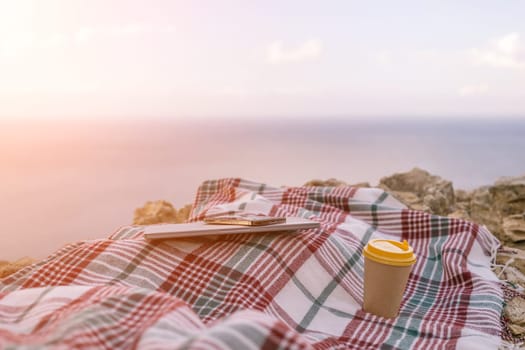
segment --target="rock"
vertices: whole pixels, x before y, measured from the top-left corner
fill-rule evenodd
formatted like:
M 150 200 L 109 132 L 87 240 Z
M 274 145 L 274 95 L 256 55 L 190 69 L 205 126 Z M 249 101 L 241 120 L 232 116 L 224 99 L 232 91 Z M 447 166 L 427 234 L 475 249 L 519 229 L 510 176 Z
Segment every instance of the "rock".
M 450 213 L 450 209 L 454 200 L 454 197 L 448 198 L 445 196 L 446 195 L 438 190 L 428 194 L 423 197 L 423 204 L 429 207 L 431 212 L 435 214 L 445 216 Z
M 447 216 L 451 218 L 472 221 L 469 214 L 467 210 L 460 208 L 457 209 L 451 213 L 450 212 Z
M 314 179 L 309 181 L 304 184 L 303 186 L 310 186 L 331 187 L 345 186 L 356 187 L 371 187 L 370 183 L 366 182 L 361 182 L 353 184 L 349 184 L 341 180 L 339 180 L 334 178 L 330 178 L 326 180 Z
M 139 225 L 143 225 L 163 223 L 177 223 L 177 212 L 171 203 L 163 200 L 159 200 L 157 201 L 150 201 L 146 202 L 144 206 L 135 210 L 133 223 Z
M 517 326 L 511 329 L 514 334 L 519 334 L 524 333 L 525 328 L 525 298 L 520 296 L 515 297 L 506 304 L 504 308 L 504 313 L 512 325 Z M 515 330 L 520 332 L 522 333 L 516 333 Z
M 472 194 L 471 193 L 464 190 L 458 189 L 460 190 L 455 190 L 454 194 L 457 205 L 459 203 L 462 203 L 469 204 L 471 199 Z
M 504 178 L 498 180 L 492 187 L 483 187 L 476 190 L 472 193 L 470 207 L 470 215 L 473 221 L 479 224 L 485 225 L 494 235 L 504 242 L 516 242 L 525 241 L 525 176 L 520 177 Z
M 381 179 L 379 186 L 413 209 L 420 210 L 426 210 L 438 215 L 446 215 L 453 211 L 455 204 L 455 196 L 452 182 L 445 180 L 438 176 L 434 176 L 423 169 L 415 168 L 408 172 L 396 174 Z M 412 193 L 415 197 L 406 195 L 406 193 Z
M 181 223 L 186 222 L 186 221 L 189 217 L 191 212 L 192 206 L 191 204 L 188 204 L 186 205 L 177 211 L 176 217 L 177 223 Z
M 2 261 L 0 265 L 0 278 L 3 278 L 8 276 L 27 266 L 28 266 L 36 262 L 37 260 L 27 257 L 25 257 L 13 262 L 10 262 Z
M 518 325 L 516 324 L 512 324 L 512 323 L 508 325 L 509 328 L 514 335 L 519 336 L 523 334 L 525 334 L 525 326 Z M 521 349 L 523 349 L 522 347 Z
M 304 184 L 304 186 L 313 186 L 330 187 L 345 186 L 349 185 L 345 182 L 334 178 L 331 178 L 327 180 L 321 180 L 317 179 L 311 180 Z
M 515 289 L 523 291 L 525 288 L 525 277 L 524 273 L 525 269 L 525 251 L 514 248 L 503 247 L 498 252 L 496 260 L 497 265 L 494 271 L 500 279 L 508 281 L 513 285 Z M 515 340 L 518 341 L 525 335 L 525 294 L 520 295 L 515 297 L 506 304 L 504 308 L 504 314 L 508 320 L 507 323 L 508 327 L 514 336 L 519 337 Z
M 523 214 L 525 211 L 525 175 L 520 177 L 504 177 L 499 180 L 491 187 L 490 191 L 493 197 L 495 209 L 503 215 L 501 216 L 509 216 L 515 214 Z
M 348 185 L 351 187 L 365 188 L 369 188 L 371 187 L 370 183 L 366 182 L 361 182 L 357 183 Z
M 416 194 L 412 192 L 404 191 L 396 191 L 383 188 L 384 189 L 401 202 L 411 209 L 416 210 L 431 212 L 431 208 L 424 204 L 422 199 Z
M 447 215 L 452 218 L 456 218 L 466 220 L 471 220 L 470 214 L 471 208 L 471 201 L 472 193 L 462 190 L 455 190 L 454 194 L 456 203 L 455 206 L 454 211 Z
M 140 225 L 145 225 L 163 223 L 182 223 L 187 220 L 191 211 L 192 205 L 190 204 L 187 205 L 178 210 L 169 202 L 164 200 L 160 200 L 156 201 L 147 201 L 144 206 L 135 210 L 133 224 Z
M 507 241 L 518 242 L 525 241 L 525 214 L 515 214 L 517 215 L 512 215 L 503 218 L 502 223 L 502 238 Z
M 508 247 L 504 247 L 499 250 L 496 259 L 496 264 L 500 266 L 494 271 L 498 274 L 501 279 L 507 280 L 524 288 L 525 288 L 525 251 L 517 248 Z M 501 271 L 503 266 L 506 266 L 503 271 Z
M 493 198 L 488 185 L 474 190 L 471 196 L 470 211 L 470 216 L 473 221 L 481 225 L 485 225 L 489 230 L 499 238 L 500 238 L 501 229 L 500 218 L 494 213 L 493 206 Z

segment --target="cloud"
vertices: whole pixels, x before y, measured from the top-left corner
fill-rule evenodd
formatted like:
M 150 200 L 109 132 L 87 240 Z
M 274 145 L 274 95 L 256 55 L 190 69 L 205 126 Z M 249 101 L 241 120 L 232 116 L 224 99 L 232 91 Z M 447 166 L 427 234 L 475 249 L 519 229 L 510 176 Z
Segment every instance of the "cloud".
M 485 65 L 497 68 L 520 69 L 525 69 L 525 44 L 521 39 L 519 33 L 513 32 L 490 42 L 490 43 L 485 49 L 473 48 L 469 50 L 474 62 Z
M 283 41 L 274 41 L 267 47 L 266 54 L 267 62 L 271 64 L 278 64 L 295 63 L 315 60 L 319 58 L 323 50 L 322 43 L 316 39 L 311 39 L 294 48 L 285 48 Z
M 462 87 L 458 90 L 458 94 L 463 97 L 479 96 L 484 95 L 488 93 L 489 89 L 488 85 L 484 83 L 479 84 L 467 85 L 466 85 Z

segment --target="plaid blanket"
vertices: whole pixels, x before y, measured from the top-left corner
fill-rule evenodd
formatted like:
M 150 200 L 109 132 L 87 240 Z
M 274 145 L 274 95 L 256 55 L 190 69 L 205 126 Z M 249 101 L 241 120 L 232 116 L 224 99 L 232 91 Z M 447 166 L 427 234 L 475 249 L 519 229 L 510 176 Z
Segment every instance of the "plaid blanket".
M 251 234 L 171 240 L 151 244 L 142 239 L 143 226 L 122 227 L 106 239 L 76 242 L 61 249 L 48 258 L 5 279 L 0 284 L 0 347 L 107 348 L 171 349 L 177 348 L 224 349 L 311 349 L 496 349 L 500 343 L 500 320 L 503 298 L 500 284 L 490 269 L 490 253 L 500 244 L 487 230 L 472 223 L 408 210 L 391 196 L 379 189 L 344 187 L 302 187 L 278 188 L 239 179 L 224 179 L 202 183 L 197 193 L 190 220 L 197 221 L 209 215 L 239 211 L 285 216 L 299 216 L 319 221 L 322 228 L 298 233 Z M 370 238 L 408 239 L 419 259 L 411 273 L 398 318 L 385 319 L 362 311 L 363 289 L 363 248 Z

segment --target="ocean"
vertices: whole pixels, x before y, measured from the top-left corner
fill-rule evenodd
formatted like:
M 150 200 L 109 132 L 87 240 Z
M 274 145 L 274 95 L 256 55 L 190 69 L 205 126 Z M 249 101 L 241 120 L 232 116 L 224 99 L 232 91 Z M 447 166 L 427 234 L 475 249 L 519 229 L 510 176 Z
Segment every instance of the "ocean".
M 0 260 L 11 260 L 26 256 L 42 258 L 69 242 L 106 237 L 117 228 L 132 222 L 134 210 L 149 200 L 165 199 L 179 207 L 192 202 L 196 189 L 202 181 L 213 178 L 240 177 L 275 185 L 300 185 L 311 179 L 336 178 L 350 183 L 367 182 L 375 186 L 381 177 L 419 167 L 453 182 L 455 188 L 470 190 L 483 185 L 491 184 L 501 176 L 525 176 L 525 120 L 511 119 L 475 120 L 429 120 L 421 121 L 397 119 L 373 120 L 351 120 L 320 118 L 316 120 L 221 120 L 169 121 L 160 119 L 136 121 L 0 121 L 0 213 L 2 232 L 0 236 Z

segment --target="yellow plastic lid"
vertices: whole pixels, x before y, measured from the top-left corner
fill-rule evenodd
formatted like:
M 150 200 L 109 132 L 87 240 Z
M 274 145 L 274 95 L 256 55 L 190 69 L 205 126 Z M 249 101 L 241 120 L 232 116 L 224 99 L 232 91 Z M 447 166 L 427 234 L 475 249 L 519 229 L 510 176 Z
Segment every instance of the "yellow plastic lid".
M 402 242 L 384 239 L 374 239 L 369 241 L 364 249 L 363 254 L 369 259 L 383 264 L 397 266 L 408 266 L 414 264 L 416 260 L 416 256 L 406 240 Z

